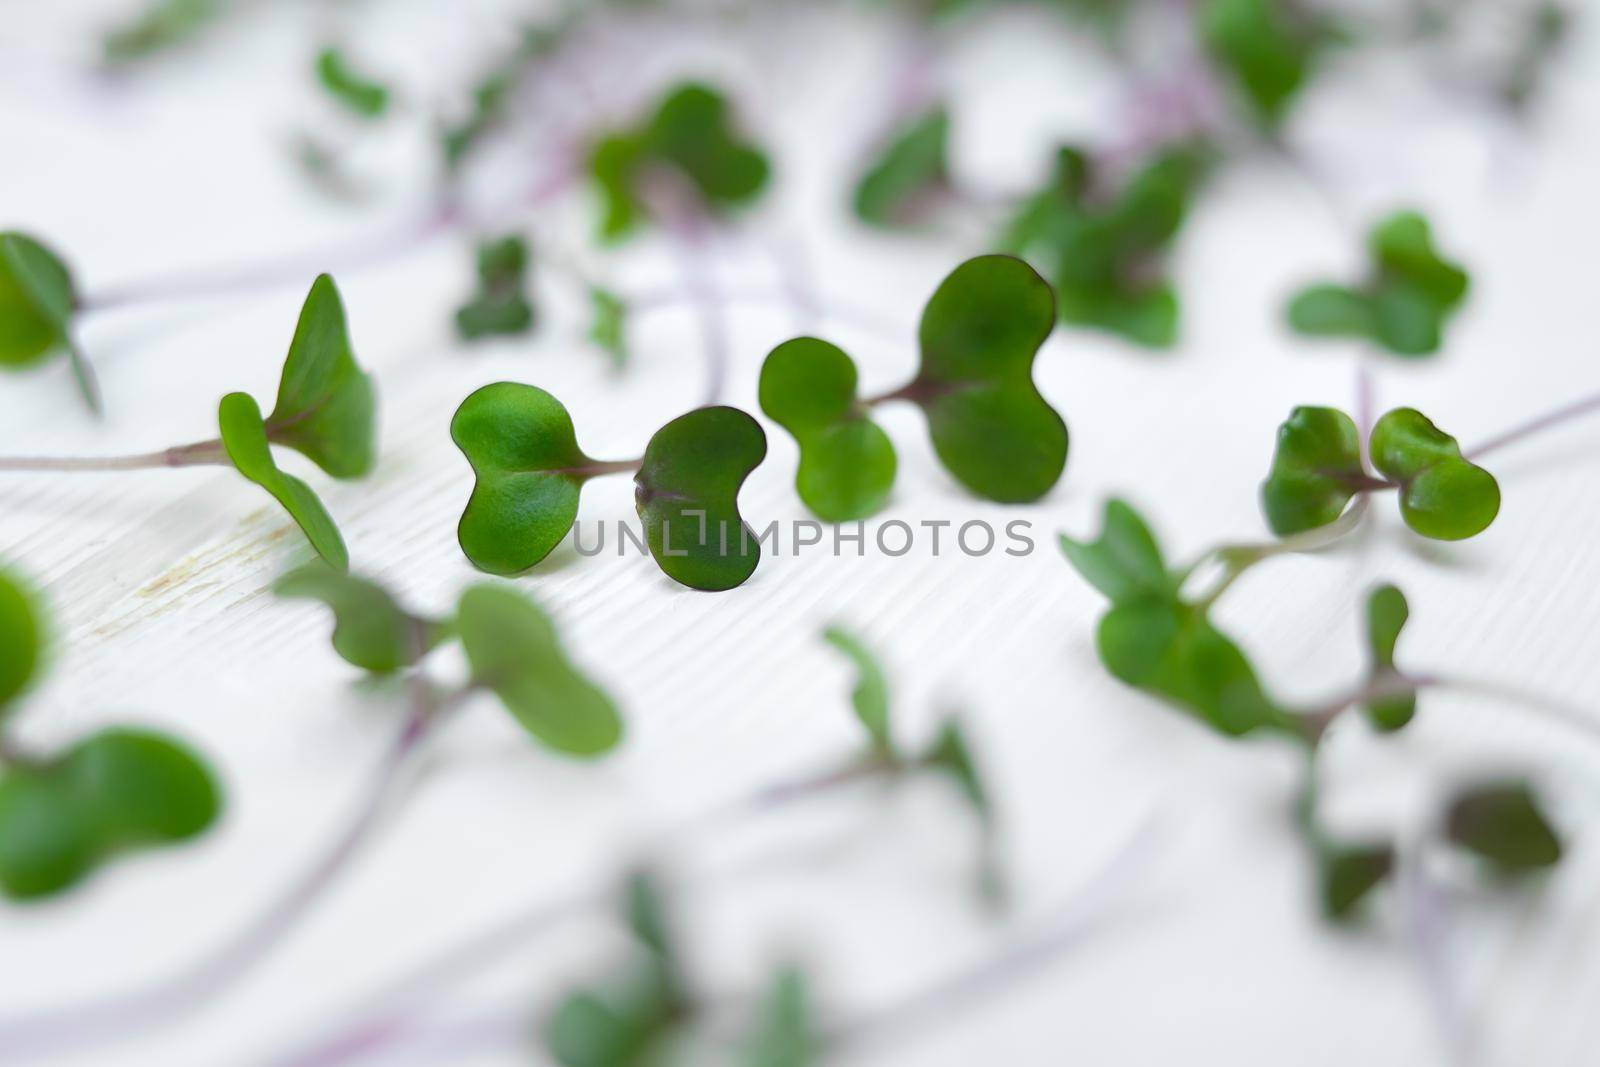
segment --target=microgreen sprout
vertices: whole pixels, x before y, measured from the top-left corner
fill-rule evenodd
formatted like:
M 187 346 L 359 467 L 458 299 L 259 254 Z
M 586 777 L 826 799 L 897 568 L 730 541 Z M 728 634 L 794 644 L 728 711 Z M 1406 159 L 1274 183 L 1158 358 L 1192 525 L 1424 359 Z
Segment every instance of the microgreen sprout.
M 1208 168 L 1207 156 L 1199 146 L 1179 145 L 1163 150 L 1112 189 L 1100 164 L 1081 148 L 1065 147 L 1058 154 L 1054 170 L 1045 187 L 1022 203 L 998 240 L 999 249 L 1044 263 L 1056 289 L 1061 318 L 1066 323 L 1105 330 L 1151 348 L 1171 347 L 1178 338 L 1179 301 L 1164 264 Z
M 765 458 L 765 435 L 753 418 L 736 408 L 702 407 L 673 420 L 654 434 L 640 460 L 598 461 L 579 449 L 569 413 L 553 396 L 534 386 L 504 382 L 480 388 L 464 400 L 452 421 L 451 436 L 472 466 L 477 479 L 458 528 L 458 541 L 470 561 L 485 572 L 507 575 L 522 573 L 544 559 L 568 533 L 576 519 L 581 488 L 592 477 L 635 471 L 636 503 L 651 554 L 667 576 L 693 588 L 715 591 L 733 588 L 748 579 L 759 560 L 760 544 L 737 512 L 737 494 L 745 478 Z
M 1340 410 L 1322 407 L 1298 407 L 1280 427 L 1272 465 L 1261 490 L 1262 507 L 1272 531 L 1282 536 L 1325 526 L 1342 516 L 1351 498 L 1383 490 L 1397 490 L 1404 522 L 1422 536 L 1439 540 L 1458 540 L 1473 537 L 1491 525 L 1500 508 L 1500 491 L 1494 476 L 1465 457 L 1456 441 L 1416 410 L 1402 407 L 1384 414 L 1374 426 L 1368 443 L 1373 465 L 1383 478 L 1368 473 L 1363 464 L 1359 435 L 1354 420 Z
M 652 115 L 634 128 L 616 131 L 598 139 L 590 150 L 589 171 L 605 205 L 599 231 L 602 238 L 613 242 L 631 234 L 651 213 L 645 185 L 655 169 L 664 168 L 692 188 L 705 213 L 721 213 L 749 204 L 767 187 L 770 167 L 765 153 L 735 130 L 729 103 L 717 89 L 701 83 L 685 83 L 668 90 Z
M 834 522 L 868 517 L 885 504 L 897 470 L 893 444 L 870 417 L 870 408 L 894 400 L 909 400 L 923 409 L 937 456 L 949 472 L 975 495 L 1002 502 L 1030 502 L 1044 495 L 1060 478 L 1067 458 L 1068 434 L 1064 421 L 1039 393 L 1032 378 L 1033 360 L 1055 323 L 1051 287 L 1026 263 L 1012 256 L 988 255 L 966 261 L 944 279 L 925 307 L 919 332 L 921 359 L 917 374 L 907 385 L 872 398 L 857 397 L 855 364 L 839 347 L 815 338 L 797 338 L 777 347 L 767 358 L 761 371 L 760 400 L 763 411 L 794 435 L 802 453 L 795 486 L 804 504 L 820 517 Z
M 1204 0 L 1197 13 L 1201 38 L 1217 65 L 1229 74 L 1258 121 L 1270 131 L 1280 125 L 1307 80 L 1320 54 L 1337 39 L 1338 30 L 1320 11 L 1271 0 Z
M 1439 351 L 1446 323 L 1463 302 L 1469 289 L 1469 276 L 1460 266 L 1442 257 L 1435 248 L 1431 229 L 1425 218 L 1414 212 L 1403 212 L 1388 217 L 1375 226 L 1368 240 L 1372 264 L 1367 279 L 1354 287 L 1327 282 L 1302 289 L 1290 302 L 1287 313 L 1290 326 L 1303 335 L 1317 337 L 1354 337 L 1370 340 L 1396 355 L 1419 358 Z
M 534 310 L 528 296 L 529 253 L 526 241 L 518 235 L 511 234 L 482 242 L 476 252 L 477 292 L 456 312 L 455 323 L 458 335 L 468 341 L 488 337 L 526 333 L 534 326 Z
M 885 228 L 913 225 L 925 218 L 933 206 L 951 191 L 948 155 L 950 120 L 948 108 L 937 104 L 911 119 L 902 128 L 895 130 L 880 148 L 858 182 L 853 195 L 853 210 L 858 218 L 871 225 Z
M 391 94 L 385 85 L 353 65 L 342 49 L 331 45 L 319 50 L 314 66 L 318 83 L 333 101 L 352 114 L 366 120 L 379 120 L 388 111 Z
M 22 232 L 0 232 L 0 368 L 25 368 L 64 354 L 69 360 L 81 394 L 92 412 L 100 413 L 101 399 L 92 369 L 72 336 L 78 297 L 72 274 L 64 261 L 44 243 Z
M 43 657 L 44 621 L 32 595 L 14 578 L 0 569 L 0 893 L 17 901 L 53 896 L 74 887 L 118 855 L 186 842 L 212 827 L 222 806 L 220 787 L 205 761 L 185 744 L 161 732 L 129 727 L 107 727 L 86 735 L 61 752 L 36 756 L 2 735 L 5 725 L 16 711 L 18 699 L 37 678 Z
M 1541 808 L 1537 798 L 1527 783 L 1519 780 L 1493 780 L 1463 788 L 1450 801 L 1444 819 L 1446 838 L 1453 844 L 1476 856 L 1498 875 L 1511 876 L 1548 868 L 1558 863 L 1563 852 L 1560 840 Z
M 221 399 L 218 410 L 219 438 L 147 454 L 106 458 L 68 459 L 32 457 L 0 460 L 0 471 L 103 471 L 202 465 L 232 465 L 241 475 L 268 491 L 298 525 L 317 554 L 338 568 L 348 567 L 348 552 L 334 521 L 308 485 L 278 468 L 271 447 L 275 444 L 298 451 L 336 479 L 360 478 L 370 472 L 375 459 L 375 397 L 371 380 L 353 360 L 343 305 L 333 280 L 325 274 L 314 282 L 303 306 L 280 380 L 276 403 L 271 414 L 263 417 L 259 403 L 247 393 L 231 393 Z
M 629 308 L 627 301 L 619 294 L 608 288 L 597 285 L 589 285 L 588 292 L 591 309 L 591 324 L 588 333 L 588 339 L 610 358 L 613 368 L 619 371 L 625 367 L 629 358 L 627 327 Z

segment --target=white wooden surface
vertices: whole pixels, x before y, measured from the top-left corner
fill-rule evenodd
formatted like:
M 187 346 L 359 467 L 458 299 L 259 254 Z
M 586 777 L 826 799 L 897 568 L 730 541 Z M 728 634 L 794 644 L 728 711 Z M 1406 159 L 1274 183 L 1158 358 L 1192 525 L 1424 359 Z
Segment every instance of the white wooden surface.
M 857 794 L 698 841 L 672 857 L 697 888 L 682 902 L 698 972 L 710 990 L 738 993 L 791 952 L 814 965 L 825 1002 L 847 1016 L 891 1004 L 1041 928 L 1152 817 L 1157 831 L 1076 947 L 1000 996 L 853 1057 L 860 1064 L 1429 1064 L 1449 1062 L 1400 899 L 1387 893 L 1369 929 L 1332 933 L 1314 915 L 1305 857 L 1287 826 L 1295 756 L 1270 744 L 1230 745 L 1106 677 L 1091 648 L 1101 603 L 1052 547 L 1057 531 L 1090 532 L 1107 494 L 1126 494 L 1150 513 L 1175 556 L 1264 533 L 1254 501 L 1277 423 L 1294 403 L 1352 403 L 1356 348 L 1296 345 L 1278 323 L 1284 293 L 1311 275 L 1356 269 L 1360 229 L 1381 210 L 1417 203 L 1474 271 L 1476 288 L 1441 360 L 1374 363 L 1381 407 L 1415 403 L 1468 443 L 1600 385 L 1593 331 L 1600 99 L 1592 41 L 1580 40 L 1532 139 L 1383 62 L 1349 66 L 1309 100 L 1296 139 L 1322 165 L 1336 208 L 1291 171 L 1264 161 L 1228 171 L 1204 199 L 1176 257 L 1187 310 L 1183 347 L 1154 356 L 1090 334 L 1057 333 L 1039 358 L 1038 378 L 1073 432 L 1067 478 L 1038 506 L 1006 509 L 970 500 L 938 469 L 914 411 L 885 412 L 902 464 L 888 519 L 1030 519 L 1039 549 L 1028 557 L 789 555 L 767 558 L 747 586 L 719 596 L 676 588 L 647 559 L 559 555 L 518 583 L 557 615 L 572 650 L 626 705 L 626 747 L 599 767 L 570 766 L 534 750 L 492 703 L 472 704 L 436 741 L 412 791 L 361 864 L 242 986 L 177 1027 L 61 1062 L 176 1066 L 251 1063 L 335 1023 L 359 994 L 490 919 L 608 871 L 664 830 L 762 784 L 823 766 L 853 745 L 846 664 L 817 637 L 830 619 L 859 628 L 892 667 L 899 729 L 920 739 L 945 709 L 964 708 L 997 791 L 1019 900 L 1011 918 L 985 917 L 966 896 L 967 823 L 943 793 Z M 211 755 L 228 779 L 227 819 L 201 846 L 122 864 L 57 904 L 0 910 L 0 1002 L 9 1014 L 118 990 L 177 967 L 246 919 L 309 861 L 348 809 L 402 709 L 330 654 L 324 613 L 265 591 L 301 554 L 299 538 L 259 491 L 223 470 L 8 478 L 0 487 L 0 557 L 41 585 L 58 622 L 54 671 L 16 724 L 25 742 L 49 747 L 101 722 L 136 720 L 178 729 Z M 38 231 L 71 255 L 87 288 L 346 245 L 404 222 L 423 194 L 420 133 L 384 134 L 363 159 L 383 193 L 361 209 L 327 203 L 288 164 L 285 135 L 320 112 L 304 70 L 322 36 L 358 25 L 298 4 L 267 5 L 201 51 L 114 86 L 74 75 L 90 33 L 121 3 L 0 3 L 0 224 Z M 1345 688 L 1360 669 L 1357 610 L 1370 583 L 1391 578 L 1413 598 L 1405 663 L 1503 680 L 1582 705 L 1600 687 L 1597 424 L 1566 429 L 1499 458 L 1505 510 L 1488 534 L 1460 546 L 1421 545 L 1387 505 L 1351 547 L 1261 567 L 1220 611 L 1284 697 L 1311 699 Z M 474 575 L 453 541 L 471 475 L 446 435 L 451 411 L 471 388 L 504 377 L 538 383 L 564 399 L 593 455 L 624 455 L 701 394 L 700 340 L 687 307 L 638 320 L 633 367 L 616 377 L 582 341 L 583 310 L 559 276 L 545 275 L 546 322 L 537 337 L 464 349 L 451 340 L 447 316 L 468 283 L 469 246 L 457 236 L 340 276 L 360 357 L 382 386 L 383 459 L 373 478 L 346 486 L 311 477 L 343 528 L 357 566 L 439 612 Z M 1417 828 L 1452 775 L 1483 766 L 1531 770 L 1551 788 L 1571 859 L 1538 896 L 1497 898 L 1451 882 L 1448 980 L 1483 1064 L 1574 1065 L 1595 1061 L 1595 750 L 1509 706 L 1435 696 L 1407 736 L 1379 742 L 1353 726 L 1330 743 L 1329 815 L 1350 829 Z M 625 75 L 596 79 L 628 100 L 677 70 L 721 73 L 777 143 L 780 180 L 768 205 L 714 254 L 728 284 L 771 284 L 770 243 L 801 249 L 820 290 L 898 323 L 905 343 L 840 325 L 822 329 L 857 355 L 868 390 L 896 383 L 915 365 L 911 330 L 924 298 L 973 240 L 869 236 L 847 225 L 840 193 L 877 113 L 896 50 L 882 25 L 862 19 L 795 16 L 738 38 L 620 44 Z M 99 426 L 80 413 L 63 366 L 0 382 L 0 453 L 119 454 L 210 436 L 217 396 L 272 388 L 308 276 L 291 286 L 106 315 L 85 328 L 112 412 Z M 947 56 L 963 175 L 979 187 L 1013 191 L 1042 173 L 1057 137 L 1112 138 L 1120 86 L 1098 58 L 1022 15 L 973 35 Z M 414 75 L 415 102 L 464 79 L 497 39 L 505 4 L 367 4 L 356 40 L 374 68 Z M 555 991 L 602 968 L 615 945 L 601 923 L 583 920 L 423 1002 L 431 1018 L 537 1012 Z M 798 327 L 792 310 L 769 303 L 733 311 L 735 363 L 728 401 L 753 409 L 759 359 Z M 791 485 L 794 445 L 771 427 L 769 457 L 742 497 L 756 524 L 804 517 Z M 638 290 L 676 278 L 668 250 L 648 241 L 597 265 Z M 580 248 L 591 206 L 576 194 L 532 218 L 545 239 Z M 488 166 L 507 189 L 547 158 L 552 137 L 528 137 Z M 629 519 L 632 487 L 616 478 L 585 490 L 585 519 Z M 497 1043 L 441 1062 L 540 1063 L 532 1048 Z M 729 873 L 759 857 L 793 860 L 757 878 Z

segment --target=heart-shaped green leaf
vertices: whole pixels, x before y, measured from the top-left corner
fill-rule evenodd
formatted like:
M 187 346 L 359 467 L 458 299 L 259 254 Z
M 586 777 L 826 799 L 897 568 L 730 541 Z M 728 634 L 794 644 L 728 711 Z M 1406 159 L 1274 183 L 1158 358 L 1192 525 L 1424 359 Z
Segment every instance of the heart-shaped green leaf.
M 1375 425 L 1370 442 L 1373 466 L 1400 486 L 1400 508 L 1406 524 L 1421 535 L 1438 540 L 1458 540 L 1472 537 L 1489 527 L 1501 506 L 1499 486 L 1491 473 L 1463 458 L 1458 443 L 1415 409 L 1403 408 L 1387 412 Z
M 1392 873 L 1394 865 L 1394 851 L 1391 845 L 1381 843 L 1366 845 L 1334 845 L 1319 850 L 1318 856 L 1320 888 L 1323 911 L 1330 920 L 1341 921 L 1352 919 L 1363 900 Z
M 946 277 L 926 305 L 919 330 L 921 361 L 917 377 L 904 393 L 924 408 L 936 454 L 954 477 L 978 496 L 1005 503 L 1030 502 L 1044 495 L 1058 481 L 1066 464 L 1068 431 L 1059 414 L 1041 397 L 1031 377 L 1034 358 L 1056 322 L 1051 287 L 1023 260 L 1003 255 L 985 255 L 966 261 Z
M 30 594 L 19 581 L 4 571 L 0 571 L 0 723 L 4 719 L 12 704 L 33 682 L 39 669 L 44 643 L 43 623 Z
M 304 303 L 281 376 L 276 404 L 265 424 L 269 440 L 301 452 L 334 478 L 361 478 L 371 470 L 376 454 L 375 395 L 371 379 L 356 365 L 350 342 L 343 303 L 333 279 L 324 273 L 315 280 Z
M 285 575 L 272 586 L 278 596 L 316 599 L 329 607 L 336 617 L 332 640 L 335 651 L 350 664 L 375 673 L 389 673 L 414 664 L 448 635 L 451 627 L 445 623 L 421 618 L 404 611 L 384 588 L 371 581 L 347 574 L 315 561 Z
M 1281 123 L 1310 73 L 1313 62 L 1332 37 L 1332 31 L 1321 16 L 1296 9 L 1277 0 L 1206 0 L 1199 13 L 1200 34 L 1211 55 L 1233 78 L 1260 122 L 1270 128 Z
M 636 481 L 636 505 L 645 530 L 647 544 L 658 565 L 670 578 L 698 590 L 719 591 L 737 587 L 750 577 L 760 560 L 760 544 L 737 510 L 737 494 L 745 479 L 764 459 L 767 447 L 764 431 L 750 415 L 733 407 L 714 406 L 697 409 L 666 423 L 649 441 Z
M 534 311 L 527 294 L 528 250 L 523 237 L 513 234 L 481 243 L 478 247 L 476 266 L 479 287 L 473 297 L 455 313 L 457 334 L 465 340 L 527 333 L 534 325 Z
M 924 213 L 930 202 L 947 190 L 949 181 L 948 150 L 950 120 L 948 110 L 941 104 L 911 120 L 889 138 L 868 167 L 855 189 L 853 203 L 857 217 L 873 226 L 892 227 L 913 224 Z
M 739 1067 L 809 1067 L 820 1062 L 823 1042 L 812 1015 L 809 991 L 804 975 L 794 968 L 784 967 L 776 973 L 763 1000 L 755 1027 L 738 1061 Z
M 611 241 L 627 235 L 649 214 L 639 187 L 652 168 L 666 166 L 692 185 L 707 209 L 718 213 L 742 206 L 760 194 L 767 184 L 770 168 L 765 154 L 734 131 L 729 105 L 722 93 L 707 85 L 688 82 L 669 91 L 651 117 L 640 127 L 606 136 L 596 143 L 590 155 L 590 171 L 604 203 L 600 235 Z
M 841 522 L 866 518 L 883 508 L 893 484 L 898 462 L 892 443 L 857 397 L 857 370 L 851 358 L 836 346 L 815 338 L 795 338 L 774 348 L 762 366 L 758 393 L 762 410 L 795 437 L 801 452 L 796 479 L 797 494 L 811 511 L 824 521 Z
M 364 119 L 376 119 L 382 117 L 388 109 L 390 94 L 388 89 L 379 81 L 355 68 L 339 48 L 330 46 L 321 50 L 316 58 L 315 71 L 319 84 L 330 97 L 348 111 Z
M 1452 842 L 1485 860 L 1501 873 L 1513 874 L 1551 867 L 1560 861 L 1563 851 L 1561 841 L 1543 813 L 1535 796 L 1525 782 L 1501 781 L 1477 785 L 1458 794 L 1449 806 L 1445 822 L 1446 834 Z
M 891 731 L 889 712 L 889 690 L 886 676 L 874 654 L 853 634 L 837 626 L 831 626 L 824 631 L 823 638 L 850 658 L 857 670 L 858 678 L 850 696 L 858 718 L 868 733 L 874 752 L 882 756 L 892 757 L 896 751 Z
M 1279 429 L 1271 469 L 1261 488 L 1262 507 L 1272 532 L 1283 536 L 1323 526 L 1338 519 L 1353 496 L 1373 481 L 1362 466 L 1359 431 L 1352 418 L 1340 410 L 1324 407 L 1296 407 Z
M 478 584 L 463 592 L 458 605 L 456 628 L 469 663 L 474 684 L 494 691 L 511 714 L 537 740 L 556 751 L 577 756 L 596 756 L 612 750 L 622 738 L 622 721 L 612 700 L 568 660 L 551 620 L 531 600 L 504 586 Z
M 1372 591 L 1367 600 L 1367 640 L 1373 680 L 1378 681 L 1397 677 L 1394 656 L 1396 644 L 1409 616 L 1409 608 L 1404 594 L 1395 586 L 1386 584 Z M 1403 728 L 1414 718 L 1418 699 L 1413 691 L 1384 696 L 1365 702 L 1365 713 L 1375 728 L 1385 733 Z
M 476 476 L 475 486 L 458 526 L 458 541 L 470 561 L 481 570 L 502 575 L 519 574 L 543 560 L 570 530 L 577 514 L 581 486 L 589 478 L 617 467 L 592 460 L 579 449 L 570 415 L 556 398 L 535 386 L 503 382 L 481 387 L 463 401 L 451 422 L 451 436 L 471 465 Z
M 1106 596 L 1113 605 L 1144 599 L 1175 599 L 1179 590 L 1169 571 L 1154 536 L 1138 512 L 1122 500 L 1112 499 L 1105 504 L 1101 535 L 1094 542 L 1081 542 L 1062 535 L 1060 541 L 1065 555 L 1081 576 Z
M 313 491 L 302 481 L 281 471 L 276 465 L 270 449 L 266 424 L 255 399 L 244 393 L 231 393 L 221 399 L 218 416 L 221 441 L 230 461 L 244 477 L 266 489 L 283 507 L 304 533 L 314 550 L 331 565 L 341 570 L 348 568 L 348 552 L 337 526 Z
M 213 825 L 221 806 L 220 791 L 210 770 L 194 752 L 169 737 L 144 730 L 111 728 L 92 735 L 55 760 L 21 763 L 0 771 L 0 891 L 17 900 L 45 897 L 72 887 L 117 854 L 175 843 L 193 838 Z

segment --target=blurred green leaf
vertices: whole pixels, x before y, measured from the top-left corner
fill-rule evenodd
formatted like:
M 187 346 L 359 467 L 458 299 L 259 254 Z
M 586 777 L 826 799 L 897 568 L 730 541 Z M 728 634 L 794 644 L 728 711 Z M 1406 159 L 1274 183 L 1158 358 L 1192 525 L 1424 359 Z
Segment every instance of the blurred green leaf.
M 313 491 L 304 482 L 279 470 L 270 451 L 266 424 L 255 399 L 244 393 L 231 393 L 221 399 L 218 416 L 220 436 L 228 458 L 243 476 L 267 490 L 283 507 L 305 534 L 313 549 L 329 564 L 342 571 L 348 567 L 348 553 L 337 526 Z
M 1319 851 L 1319 876 L 1322 906 L 1325 915 L 1336 922 L 1352 919 L 1363 900 L 1392 873 L 1394 865 L 1394 850 L 1389 844 L 1351 845 L 1329 846 Z
M 366 119 L 378 119 L 387 112 L 391 94 L 384 84 L 354 67 L 341 49 L 328 45 L 317 54 L 314 67 L 318 82 L 333 100 L 352 113 Z
M 773 976 L 752 1033 L 739 1058 L 740 1067 L 807 1067 L 820 1062 L 822 1041 L 812 1016 L 809 990 L 804 975 L 796 969 L 785 966 Z
M 463 592 L 457 610 L 457 631 L 472 671 L 473 682 L 496 693 L 513 717 L 537 740 L 556 751 L 575 756 L 597 756 L 611 751 L 622 739 L 622 720 L 609 697 L 567 660 L 552 622 L 531 600 L 503 585 L 476 585 Z
M 190 42 L 230 12 L 235 5 L 228 0 L 149 0 L 139 13 L 107 34 L 102 43 L 102 56 L 107 63 L 120 64 L 146 58 Z
M 760 561 L 760 544 L 738 511 L 737 495 L 745 479 L 764 459 L 767 446 L 764 432 L 754 418 L 733 407 L 713 406 L 696 409 L 667 423 L 649 441 L 636 480 L 636 507 L 642 521 L 649 550 L 663 572 L 676 581 L 696 589 L 720 591 L 736 587 L 749 578 Z
M 857 397 L 857 371 L 851 358 L 838 347 L 816 338 L 804 337 L 789 340 L 771 351 L 760 370 L 759 397 L 762 410 L 795 437 L 801 451 L 796 478 L 796 490 L 808 509 L 824 521 L 841 522 L 870 517 L 885 505 L 896 474 L 897 460 L 893 444 Z
M 1396 644 L 1410 613 L 1404 594 L 1395 586 L 1387 584 L 1374 589 L 1367 599 L 1367 635 L 1373 681 L 1397 678 L 1394 658 Z M 1417 699 L 1414 691 L 1380 697 L 1366 702 L 1365 709 L 1368 718 L 1375 728 L 1384 732 L 1396 731 L 1410 723 L 1416 713 Z
M 91 367 L 72 339 L 72 328 L 77 302 L 74 280 L 63 259 L 37 239 L 16 231 L 0 232 L 0 368 L 25 368 L 63 353 L 68 357 L 78 388 L 91 412 L 101 413 L 100 395 Z
M 526 242 L 519 235 L 511 234 L 479 243 L 476 261 L 477 289 L 470 300 L 457 310 L 454 321 L 458 335 L 468 341 L 487 337 L 523 334 L 534 326 L 534 309 L 529 299 L 527 278 L 529 258 Z
M 1372 481 L 1362 465 L 1359 431 L 1353 419 L 1342 411 L 1327 407 L 1298 406 L 1279 428 L 1271 468 L 1261 488 L 1262 507 L 1271 530 L 1281 537 L 1327 525 L 1338 519 L 1353 496 Z
M 1388 412 L 1375 424 L 1370 443 L 1373 464 L 1379 471 L 1399 484 L 1401 513 L 1408 526 L 1424 536 L 1440 540 L 1459 540 L 1477 535 L 1492 523 L 1500 508 L 1500 490 L 1492 474 L 1464 459 L 1455 439 L 1441 431 L 1416 409 L 1402 408 Z
M 896 751 L 891 731 L 888 682 L 880 663 L 870 649 L 853 634 L 836 625 L 824 630 L 823 638 L 851 659 L 859 676 L 852 692 L 852 704 L 860 721 L 870 737 L 874 751 L 881 756 L 893 757 Z
M 614 367 L 619 370 L 625 366 L 629 357 L 626 329 L 628 306 L 621 296 L 610 290 L 599 286 L 590 286 L 589 290 L 592 318 L 588 336 L 591 341 L 610 357 Z
M 1306 83 L 1319 53 L 1336 39 L 1336 32 L 1321 14 L 1283 0 L 1205 0 L 1198 14 L 1201 38 L 1216 62 L 1232 76 L 1262 125 L 1274 129 L 1284 120 L 1290 107 Z
M 1561 858 L 1563 849 L 1559 838 L 1541 810 L 1536 798 L 1525 782 L 1501 781 L 1481 784 L 1462 790 L 1450 803 L 1446 816 L 1446 834 L 1450 841 L 1483 859 L 1502 874 L 1515 874 L 1554 866 Z
M 43 623 L 30 591 L 15 577 L 0 569 L 0 724 L 4 721 L 13 704 L 33 683 L 39 670 L 43 653 L 44 633 Z
M 1092 542 L 1080 542 L 1062 535 L 1060 539 L 1062 548 L 1069 561 L 1087 581 L 1106 596 L 1113 605 L 1150 598 L 1167 599 L 1177 597 L 1178 584 L 1169 572 L 1154 536 L 1136 510 L 1122 500 L 1112 499 L 1106 502 L 1100 537 Z
M 965 732 L 960 722 L 953 718 L 943 724 L 922 761 L 926 767 L 944 773 L 956 786 L 964 800 L 970 805 L 981 820 L 987 823 L 993 816 L 990 796 L 967 742 Z
M 352 576 L 320 562 L 313 562 L 284 575 L 273 586 L 274 593 L 283 597 L 316 599 L 330 608 L 336 617 L 332 640 L 335 651 L 350 664 L 375 673 L 390 673 L 417 662 L 449 633 L 450 625 L 413 616 L 400 607 L 384 588 L 366 579 Z
M 931 201 L 948 188 L 949 174 L 947 158 L 950 123 L 948 110 L 941 104 L 912 119 L 890 136 L 865 171 L 854 191 L 853 206 L 858 218 L 872 225 L 883 227 L 905 226 L 916 222 Z

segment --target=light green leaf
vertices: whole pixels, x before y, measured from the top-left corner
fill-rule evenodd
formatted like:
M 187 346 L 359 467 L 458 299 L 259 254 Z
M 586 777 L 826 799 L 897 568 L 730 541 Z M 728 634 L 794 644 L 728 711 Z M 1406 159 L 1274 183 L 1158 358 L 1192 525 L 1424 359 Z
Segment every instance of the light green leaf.
M 324 273 L 315 280 L 304 303 L 281 376 L 276 405 L 265 421 L 268 439 L 301 452 L 334 478 L 358 478 L 371 471 L 376 454 L 375 397 L 372 381 L 356 364 L 350 343 L 343 304 L 333 279 Z
M 331 565 L 341 570 L 348 569 L 348 553 L 337 526 L 313 491 L 302 481 L 279 470 L 270 451 L 266 425 L 255 399 L 245 393 L 231 393 L 219 403 L 219 426 L 221 439 L 229 459 L 244 477 L 266 489 L 284 508 L 305 534 L 313 549 Z
M 947 161 L 950 119 L 947 109 L 940 104 L 920 115 L 895 132 L 867 168 L 856 187 L 853 200 L 855 214 L 864 222 L 881 227 L 903 226 L 915 222 L 931 200 L 948 187 L 949 174 Z
M 1129 601 L 1153 597 L 1163 599 L 1177 597 L 1177 585 L 1169 571 L 1154 536 L 1137 511 L 1121 500 L 1113 499 L 1106 502 L 1100 537 L 1094 542 L 1075 541 L 1063 535 L 1060 540 L 1063 551 L 1076 570 L 1115 605 Z
M 837 626 L 831 626 L 824 630 L 823 638 L 851 659 L 858 673 L 857 682 L 852 691 L 852 703 L 858 717 L 870 737 L 874 751 L 881 756 L 892 757 L 895 752 L 890 723 L 888 682 L 881 666 L 873 652 L 853 634 Z
M 284 575 L 273 585 L 273 592 L 282 597 L 315 599 L 327 605 L 336 616 L 331 644 L 340 656 L 353 665 L 375 673 L 389 673 L 416 663 L 451 632 L 448 624 L 419 618 L 403 610 L 384 588 L 366 579 L 353 576 L 315 561 Z
M 1400 507 L 1405 523 L 1421 535 L 1440 540 L 1460 540 L 1477 535 L 1492 523 L 1500 508 L 1500 492 L 1494 476 L 1464 458 L 1457 442 L 1415 409 L 1403 408 L 1387 412 L 1375 425 L 1370 442 L 1373 465 L 1400 485 Z

